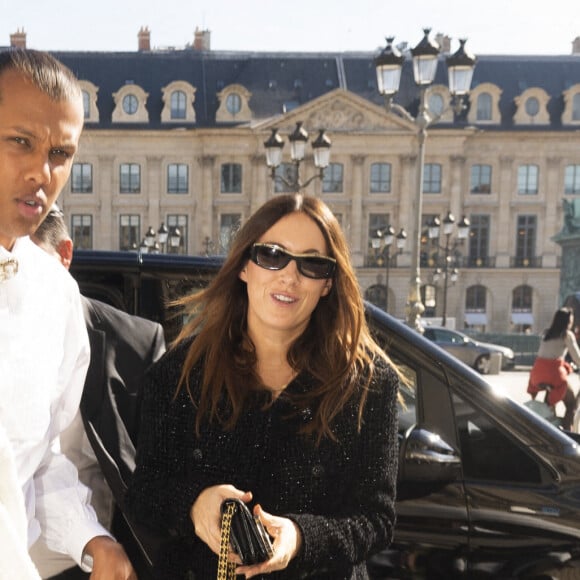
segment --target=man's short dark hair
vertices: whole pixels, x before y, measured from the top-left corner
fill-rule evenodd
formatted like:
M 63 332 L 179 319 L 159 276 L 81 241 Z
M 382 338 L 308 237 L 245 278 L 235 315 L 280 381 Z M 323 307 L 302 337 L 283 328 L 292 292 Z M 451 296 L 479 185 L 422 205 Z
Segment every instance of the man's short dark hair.
M 46 52 L 27 49 L 12 48 L 7 50 L 0 51 L 0 76 L 10 70 L 18 72 L 29 79 L 38 89 L 55 101 L 72 100 L 81 97 L 82 93 L 77 79 L 71 70 L 53 56 Z M 0 92 L 0 102 L 2 97 Z
M 62 211 L 58 207 L 53 206 L 32 236 L 36 242 L 45 246 L 49 246 L 54 250 L 58 252 L 59 244 L 65 239 L 70 238 L 69 234 Z

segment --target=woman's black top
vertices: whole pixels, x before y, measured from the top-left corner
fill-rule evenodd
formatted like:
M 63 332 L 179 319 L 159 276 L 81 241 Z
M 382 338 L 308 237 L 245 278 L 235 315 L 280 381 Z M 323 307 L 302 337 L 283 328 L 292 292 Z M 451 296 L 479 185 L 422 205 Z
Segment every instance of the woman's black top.
M 357 431 L 357 399 L 337 416 L 332 425 L 337 441 L 324 438 L 317 447 L 314 437 L 298 434 L 299 427 L 312 416 L 308 409 L 296 414 L 291 396 L 311 388 L 312 378 L 300 374 L 271 405 L 264 406 L 266 393 L 259 393 L 231 431 L 226 431 L 216 422 L 203 424 L 199 438 L 195 432 L 196 409 L 184 388 L 174 400 L 174 395 L 186 352 L 185 346 L 170 351 L 152 367 L 144 386 L 141 419 L 135 471 L 126 498 L 126 509 L 133 518 L 166 534 L 168 541 L 156 563 L 158 577 L 164 580 L 183 579 L 216 580 L 217 556 L 196 536 L 189 514 L 192 505 L 202 490 L 212 485 L 231 484 L 242 491 L 252 491 L 254 500 L 267 512 L 292 519 L 302 531 L 302 549 L 287 569 L 267 575 L 272 580 L 312 578 L 333 580 L 367 578 L 365 562 L 371 554 L 388 546 L 392 539 L 395 520 L 394 508 L 398 450 L 396 425 L 398 376 L 384 361 L 377 361 L 375 374 L 364 410 L 362 429 Z M 199 393 L 201 369 L 192 371 L 190 383 L 194 397 Z

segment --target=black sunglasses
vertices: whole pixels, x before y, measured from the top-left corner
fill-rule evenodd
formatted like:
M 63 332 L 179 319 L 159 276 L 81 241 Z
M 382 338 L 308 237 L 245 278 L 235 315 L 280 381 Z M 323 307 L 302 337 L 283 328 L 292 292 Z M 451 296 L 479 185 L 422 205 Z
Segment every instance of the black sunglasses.
M 292 259 L 296 261 L 297 267 L 299 272 L 306 277 L 313 279 L 326 279 L 331 278 L 335 270 L 336 264 L 336 260 L 330 257 L 313 254 L 295 254 L 275 244 L 261 243 L 255 243 L 250 250 L 250 258 L 252 262 L 265 269 L 272 270 L 280 270 L 286 267 Z

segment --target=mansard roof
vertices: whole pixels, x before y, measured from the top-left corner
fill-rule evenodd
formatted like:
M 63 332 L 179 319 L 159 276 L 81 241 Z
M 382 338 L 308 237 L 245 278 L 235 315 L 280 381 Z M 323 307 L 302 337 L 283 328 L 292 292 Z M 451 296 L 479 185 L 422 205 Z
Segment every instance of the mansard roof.
M 55 56 L 69 66 L 80 79 L 90 81 L 98 87 L 99 128 L 119 127 L 111 121 L 114 104 L 112 95 L 126 84 L 138 84 L 148 95 L 149 129 L 167 128 L 161 121 L 162 101 L 162 88 L 174 81 L 183 80 L 195 87 L 196 127 L 211 127 L 224 124 L 216 123 L 216 114 L 219 104 L 217 94 L 232 83 L 242 85 L 251 93 L 250 104 L 254 121 L 260 122 L 282 114 L 322 96 L 338 88 L 347 90 L 377 105 L 382 105 L 383 100 L 377 89 L 373 59 L 378 52 L 280 53 L 256 52 L 200 51 L 189 48 L 180 49 L 127 52 L 54 52 Z M 550 98 L 548 105 L 550 124 L 540 129 L 562 129 L 561 118 L 564 105 L 563 92 L 580 81 L 580 55 L 546 56 L 478 55 L 472 87 L 488 82 L 498 86 L 501 92 L 500 103 L 501 125 L 485 129 L 507 130 L 522 129 L 514 126 L 515 98 L 528 88 L 536 87 L 545 90 Z M 412 65 L 409 57 L 404 64 L 401 87 L 394 100 L 414 114 L 418 111 L 419 94 L 412 77 Z M 447 85 L 447 71 L 444 61 L 446 56 L 441 54 L 435 84 Z

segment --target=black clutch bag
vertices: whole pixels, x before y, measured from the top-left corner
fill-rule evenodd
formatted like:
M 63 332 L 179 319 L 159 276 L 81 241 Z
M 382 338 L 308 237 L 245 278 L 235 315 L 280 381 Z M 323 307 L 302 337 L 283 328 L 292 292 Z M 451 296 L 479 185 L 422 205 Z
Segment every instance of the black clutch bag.
M 244 565 L 256 564 L 267 560 L 274 554 L 270 538 L 260 520 L 256 516 L 252 515 L 245 503 L 237 499 L 228 499 L 223 502 L 221 507 L 222 515 L 222 539 L 229 532 L 229 540 L 234 550 L 240 557 Z

